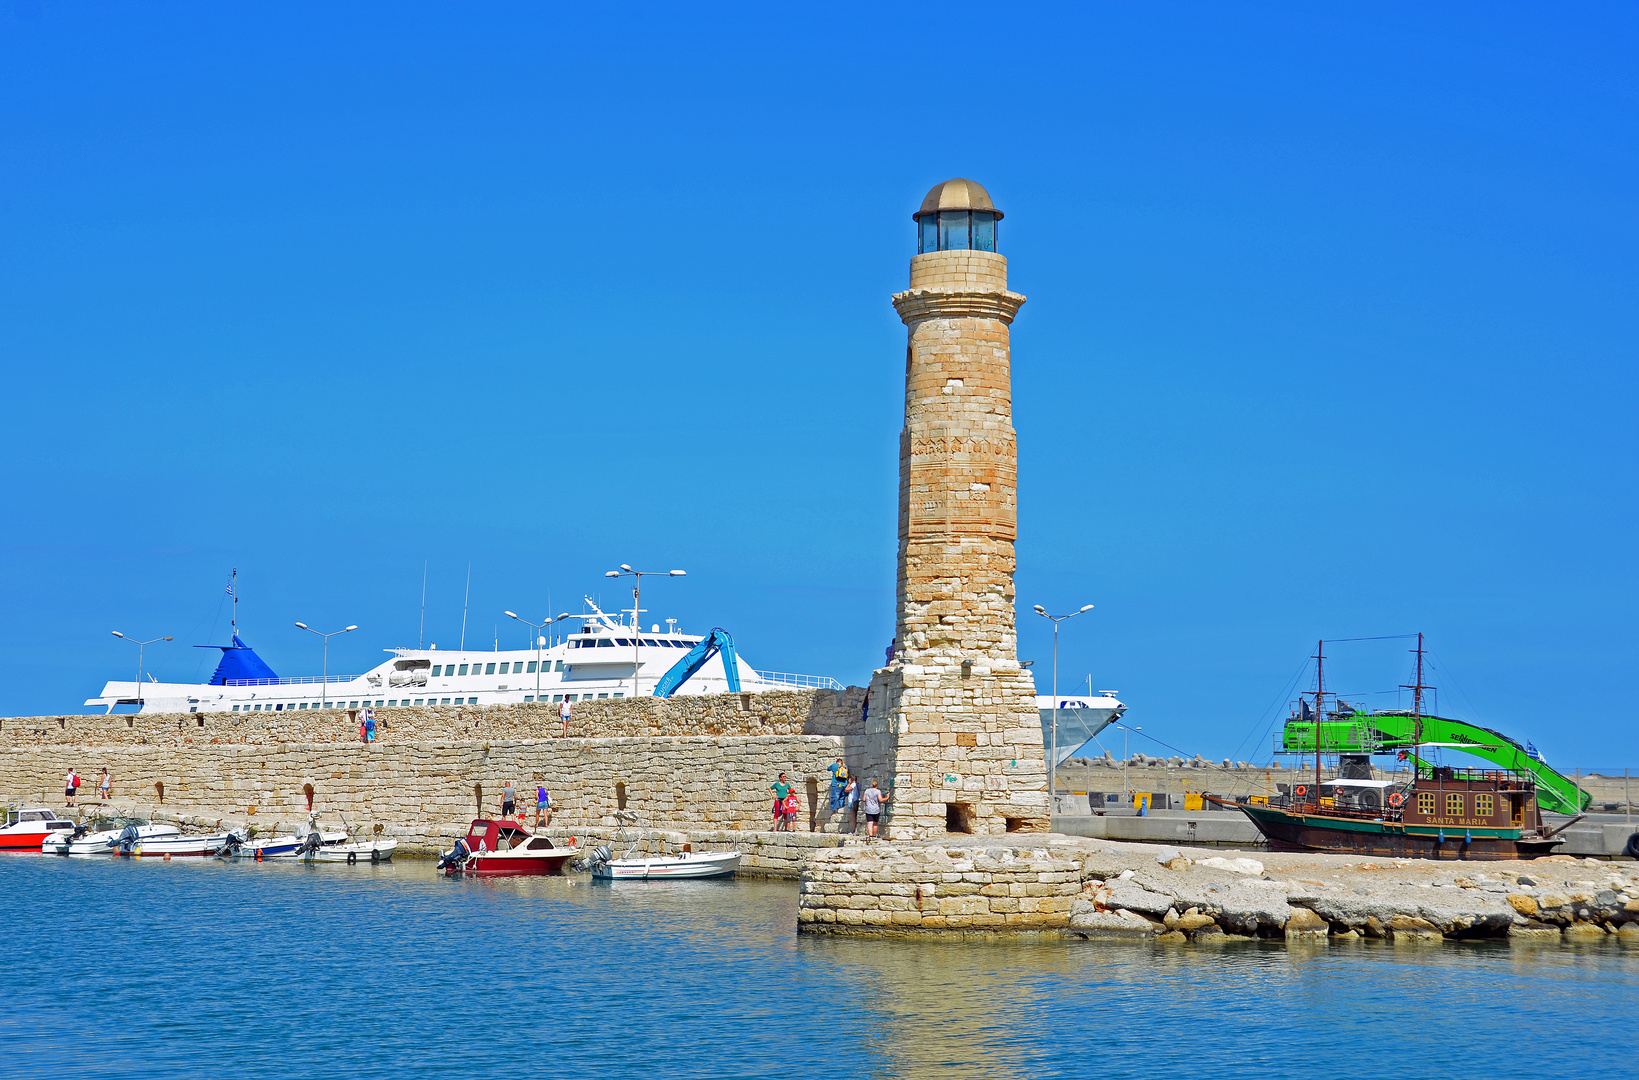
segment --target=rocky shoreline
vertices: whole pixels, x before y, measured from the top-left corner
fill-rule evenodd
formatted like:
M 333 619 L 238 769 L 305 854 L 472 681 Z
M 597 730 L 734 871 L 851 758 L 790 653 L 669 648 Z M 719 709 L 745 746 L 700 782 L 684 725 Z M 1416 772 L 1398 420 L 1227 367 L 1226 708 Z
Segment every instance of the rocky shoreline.
M 1054 838 L 972 838 L 937 844 L 851 844 L 810 854 L 802 876 L 799 926 L 806 932 L 876 935 L 1046 933 L 1085 939 L 1205 942 L 1244 939 L 1324 940 L 1369 938 L 1420 941 L 1473 939 L 1607 941 L 1639 947 L 1639 864 L 1558 856 L 1526 862 L 1437 862 L 1311 854 L 1257 853 L 1255 857 L 1229 858 L 1211 850 Z

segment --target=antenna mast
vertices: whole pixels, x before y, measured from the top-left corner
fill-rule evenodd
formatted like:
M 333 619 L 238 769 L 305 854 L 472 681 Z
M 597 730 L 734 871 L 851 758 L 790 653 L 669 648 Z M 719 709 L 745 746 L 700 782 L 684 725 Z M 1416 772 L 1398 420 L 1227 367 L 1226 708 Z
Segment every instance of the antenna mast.
M 464 651 L 464 642 L 467 620 L 468 608 L 468 604 L 470 600 L 470 561 L 467 574 L 466 590 L 464 596 L 462 629 L 460 649 Z
M 228 590 L 233 602 L 231 621 L 231 630 L 230 643 L 237 644 L 237 609 L 238 599 L 236 585 L 237 568 L 232 568 Z
M 421 600 L 421 604 L 420 625 L 418 631 L 418 651 L 423 647 L 424 637 L 425 613 L 426 582 L 427 578 L 427 560 L 424 560 L 423 588 Z

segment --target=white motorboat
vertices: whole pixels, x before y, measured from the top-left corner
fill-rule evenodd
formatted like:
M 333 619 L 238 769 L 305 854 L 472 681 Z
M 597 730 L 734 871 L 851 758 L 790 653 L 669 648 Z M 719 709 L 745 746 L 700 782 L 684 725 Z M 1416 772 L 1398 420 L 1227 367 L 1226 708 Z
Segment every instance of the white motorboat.
M 736 874 L 741 856 L 739 852 L 695 852 L 685 843 L 681 853 L 633 856 L 639 846 L 644 843 L 647 833 L 642 829 L 621 858 L 615 859 L 608 845 L 600 845 L 590 851 L 586 859 L 595 880 L 690 880 L 728 877 Z M 615 817 L 623 824 L 618 842 L 625 843 L 627 839 L 626 826 L 637 826 L 638 816 L 631 811 L 617 811 Z
M 355 864 L 359 862 L 378 863 L 390 860 L 398 844 L 397 838 L 385 837 L 364 841 L 339 843 L 300 849 L 294 855 L 299 861 Z
M 92 832 L 59 834 L 47 838 L 40 847 L 43 853 L 70 856 L 108 855 L 115 852 L 127 827 L 136 828 L 138 842 L 180 835 L 180 828 L 171 824 L 157 824 L 135 818 L 118 818 L 109 823 L 112 827 Z
M 665 855 L 642 858 L 598 858 L 609 853 L 607 846 L 601 846 L 593 852 L 592 871 L 594 879 L 611 880 L 640 880 L 647 881 L 704 879 L 733 876 L 737 871 L 741 856 L 739 852 L 698 852 L 686 851 L 678 855 Z
M 125 828 L 108 849 L 109 853 L 127 857 L 200 857 L 216 855 L 233 841 L 234 835 L 229 832 L 206 834 L 176 834 L 146 837 L 141 836 L 138 826 L 130 825 Z
M 294 858 L 303 844 L 306 832 L 259 839 L 250 837 L 246 831 L 233 832 L 231 841 L 218 854 L 224 858 L 264 860 L 273 859 Z M 332 831 L 318 831 L 320 848 L 346 843 L 350 836 L 345 830 Z

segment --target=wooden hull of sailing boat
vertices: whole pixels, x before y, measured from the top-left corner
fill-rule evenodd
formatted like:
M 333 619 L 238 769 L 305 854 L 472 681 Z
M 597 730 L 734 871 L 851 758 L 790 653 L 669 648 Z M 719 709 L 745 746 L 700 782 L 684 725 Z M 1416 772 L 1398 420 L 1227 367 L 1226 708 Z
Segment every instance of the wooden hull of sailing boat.
M 1446 831 L 1409 828 L 1397 822 L 1350 819 L 1298 813 L 1275 807 L 1243 805 L 1239 806 L 1266 838 L 1274 851 L 1310 851 L 1367 856 L 1480 861 L 1528 859 L 1550 854 L 1560 841 L 1522 840 L 1514 830 L 1474 830 Z

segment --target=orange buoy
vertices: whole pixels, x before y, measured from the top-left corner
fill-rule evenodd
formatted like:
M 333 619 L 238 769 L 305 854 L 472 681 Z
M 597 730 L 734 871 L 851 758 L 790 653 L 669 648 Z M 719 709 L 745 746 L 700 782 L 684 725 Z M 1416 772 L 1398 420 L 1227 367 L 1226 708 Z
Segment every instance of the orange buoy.
M 167 852 L 164 856 L 164 861 L 170 861 L 171 858 L 171 854 Z

